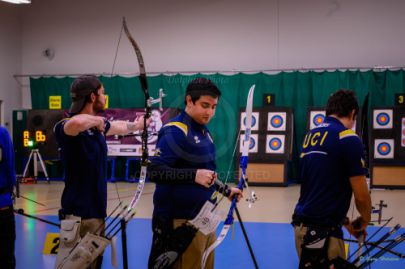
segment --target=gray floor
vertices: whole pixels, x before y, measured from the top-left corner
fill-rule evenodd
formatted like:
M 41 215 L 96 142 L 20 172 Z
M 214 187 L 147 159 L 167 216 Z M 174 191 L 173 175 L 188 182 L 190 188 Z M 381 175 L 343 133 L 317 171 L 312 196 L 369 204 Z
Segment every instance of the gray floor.
M 290 222 L 292 212 L 299 196 L 299 184 L 287 187 L 251 187 L 250 189 L 256 192 L 258 199 L 250 209 L 246 201 L 242 201 L 239 206 L 240 211 L 244 221 L 258 222 L 286 223 Z M 24 199 L 18 199 L 16 207 L 22 208 L 28 213 L 42 215 L 57 215 L 57 211 L 60 206 L 60 197 L 63 189 L 64 183 L 54 181 L 49 184 L 44 182 L 40 182 L 36 184 L 20 184 L 20 191 L 21 195 L 43 204 L 39 205 Z M 394 217 L 393 223 L 401 223 L 405 225 L 405 190 L 391 190 L 373 189 L 371 193 L 373 205 L 377 204 L 381 200 L 388 204 L 388 207 L 383 209 L 383 218 Z M 111 212 L 120 199 L 126 204 L 129 203 L 134 193 L 137 184 L 133 183 L 119 182 L 119 183 L 108 183 L 108 212 Z M 152 199 L 155 186 L 153 183 L 147 183 L 137 208 L 137 213 L 136 217 L 143 218 L 150 218 L 152 213 L 153 206 Z M 352 216 L 353 205 L 347 215 Z M 373 215 L 373 219 L 377 219 L 377 215 Z M 244 195 L 249 196 L 245 191 Z M 354 216 L 357 215 L 355 210 Z

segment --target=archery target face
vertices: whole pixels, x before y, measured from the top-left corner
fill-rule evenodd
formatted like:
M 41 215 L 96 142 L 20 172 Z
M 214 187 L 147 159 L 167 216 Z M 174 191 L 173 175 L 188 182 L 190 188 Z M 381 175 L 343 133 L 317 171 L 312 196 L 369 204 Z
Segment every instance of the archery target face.
M 319 125 L 323 123 L 325 116 L 326 112 L 324 111 L 311 111 L 310 114 L 310 130 L 311 130 Z
M 316 127 L 323 123 L 326 116 L 326 111 L 311 111 L 310 114 L 310 130 L 311 130 Z M 356 120 L 352 129 L 355 133 L 356 131 L 356 127 L 357 123 Z
M 405 147 L 405 118 L 402 118 L 402 122 L 401 137 L 401 146 L 404 147 Z
M 268 113 L 268 119 L 267 130 L 270 131 L 285 131 L 286 129 L 286 112 L 272 112 Z
M 373 113 L 373 125 L 374 129 L 392 129 L 393 125 L 393 113 L 392 109 L 383 109 L 381 110 L 374 110 Z
M 252 126 L 251 130 L 253 131 L 257 131 L 259 126 L 259 113 L 257 112 L 252 112 Z M 241 123 L 240 121 L 241 131 L 246 130 L 246 112 L 242 112 L 241 115 Z
M 374 155 L 375 159 L 393 159 L 394 157 L 394 139 L 375 139 L 374 144 Z
M 251 134 L 250 136 L 250 140 L 249 153 L 257 153 L 258 151 L 258 134 Z M 243 146 L 244 134 L 240 135 L 240 153 L 242 153 Z
M 266 153 L 275 154 L 284 154 L 285 150 L 285 135 L 267 135 L 266 140 Z

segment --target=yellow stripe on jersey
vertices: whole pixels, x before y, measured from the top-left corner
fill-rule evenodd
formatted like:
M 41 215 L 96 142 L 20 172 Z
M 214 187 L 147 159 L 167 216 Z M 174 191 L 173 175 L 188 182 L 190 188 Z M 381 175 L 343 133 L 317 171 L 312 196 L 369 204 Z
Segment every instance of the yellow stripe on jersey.
M 177 127 L 184 132 L 184 133 L 187 137 L 188 131 L 188 126 L 185 124 L 181 122 L 170 122 L 163 126 L 164 127 L 174 126 Z
M 357 136 L 357 135 L 352 129 L 348 129 L 339 133 L 339 139 L 343 139 L 348 137 Z
M 308 151 L 310 152 L 302 153 L 300 154 L 300 158 L 302 158 L 308 155 L 313 154 L 319 154 L 328 155 L 328 153 L 323 151 Z

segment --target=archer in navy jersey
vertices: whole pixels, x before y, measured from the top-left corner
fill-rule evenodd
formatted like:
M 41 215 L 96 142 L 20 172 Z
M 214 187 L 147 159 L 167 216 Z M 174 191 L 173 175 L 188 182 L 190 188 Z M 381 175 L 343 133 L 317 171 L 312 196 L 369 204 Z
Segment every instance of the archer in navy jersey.
M 348 231 L 357 237 L 364 234 L 371 217 L 371 200 L 368 190 L 365 176 L 366 172 L 363 143 L 352 129 L 354 125 L 359 108 L 354 92 L 347 90 L 339 90 L 328 98 L 325 121 L 305 135 L 300 156 L 300 170 L 301 190 L 299 199 L 294 211 L 292 224 L 294 225 L 297 252 L 301 260 L 300 267 L 309 263 L 307 257 L 320 255 L 318 261 L 331 260 L 338 257 L 345 258 L 342 227 L 344 223 Z M 354 221 L 347 221 L 346 217 L 350 204 L 352 194 L 354 194 L 356 207 L 360 214 L 359 218 Z M 326 242 L 315 255 L 313 246 L 309 248 L 310 238 L 317 242 L 327 238 Z M 319 268 L 314 265 L 307 268 Z M 321 236 L 314 239 L 314 235 Z M 353 222 L 358 224 L 353 226 Z
M 143 119 L 137 119 L 133 122 L 119 121 L 108 121 L 103 117 L 96 115 L 104 110 L 106 99 L 104 88 L 98 78 L 92 75 L 83 75 L 73 81 L 70 91 L 72 102 L 69 112 L 71 117 L 60 121 L 55 125 L 54 130 L 60 151 L 61 157 L 65 170 L 65 185 L 61 199 L 61 206 L 60 215 L 61 221 L 80 218 L 81 224 L 78 232 L 81 238 L 87 233 L 100 233 L 104 224 L 107 206 L 107 147 L 105 135 L 123 135 L 133 131 L 143 129 Z M 64 255 L 68 254 L 72 244 L 66 244 L 61 240 L 56 263 L 58 264 L 64 259 Z M 89 267 L 94 268 L 101 267 L 102 255 L 95 261 Z
M 216 190 L 215 182 L 217 178 L 215 161 L 216 157 L 214 142 L 206 125 L 214 115 L 221 91 L 209 80 L 204 78 L 197 78 L 188 84 L 185 99 L 186 108 L 176 117 L 171 120 L 160 130 L 155 155 L 152 159 L 149 175 L 150 180 L 156 183 L 156 188 L 153 199 L 154 203 L 154 208 L 152 221 L 153 239 L 148 268 L 154 268 L 159 261 L 159 257 L 164 253 L 169 253 L 173 257 L 169 263 L 174 265 L 169 268 L 183 269 L 200 268 L 203 253 L 215 240 L 215 232 L 205 235 L 186 223 L 194 218 Z M 214 257 L 212 252 L 207 259 L 206 268 L 214 268 Z M 241 191 L 236 188 L 230 188 L 230 198 L 234 195 L 241 196 Z

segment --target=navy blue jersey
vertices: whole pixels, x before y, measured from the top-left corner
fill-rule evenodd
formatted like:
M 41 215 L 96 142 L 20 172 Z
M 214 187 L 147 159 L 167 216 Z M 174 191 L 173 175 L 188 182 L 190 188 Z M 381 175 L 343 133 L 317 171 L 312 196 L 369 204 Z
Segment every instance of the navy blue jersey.
M 0 126 L 0 148 L 1 152 L 0 165 L 0 208 L 7 206 L 12 206 L 12 198 L 11 193 L 12 195 L 13 188 L 16 182 L 16 178 L 14 166 L 14 154 L 13 147 L 10 136 L 6 128 Z
M 83 131 L 76 136 L 70 136 L 64 133 L 64 124 L 70 119 L 64 119 L 56 124 L 54 128 L 55 135 L 60 149 L 61 159 L 64 165 L 65 171 L 65 187 L 63 191 L 61 202 L 62 208 L 65 214 L 71 214 L 82 217 L 83 219 L 94 218 L 104 218 L 106 215 L 107 199 L 107 148 L 105 134 L 108 132 L 110 125 L 107 121 L 104 134 L 94 128 Z
M 335 226 L 341 224 L 345 218 L 350 205 L 352 191 L 350 181 L 350 177 L 367 174 L 364 164 L 364 149 L 361 141 L 352 129 L 346 129 L 338 119 L 331 117 L 326 117 L 324 123 L 313 129 L 305 136 L 300 157 L 300 177 L 302 181 L 300 197 L 294 213 L 300 220 L 306 223 L 328 225 Z
M 154 195 L 154 215 L 163 214 L 172 218 L 183 219 L 190 219 L 196 216 L 206 201 L 209 200 L 216 187 L 206 188 L 194 182 L 197 169 L 207 169 L 215 171 L 216 167 L 215 160 L 215 146 L 208 130 L 205 126 L 197 123 L 186 113 L 183 111 L 178 116 L 174 118 L 169 122 L 160 130 L 157 144 L 156 153 L 152 160 L 149 176 L 152 181 L 156 182 L 156 189 Z

